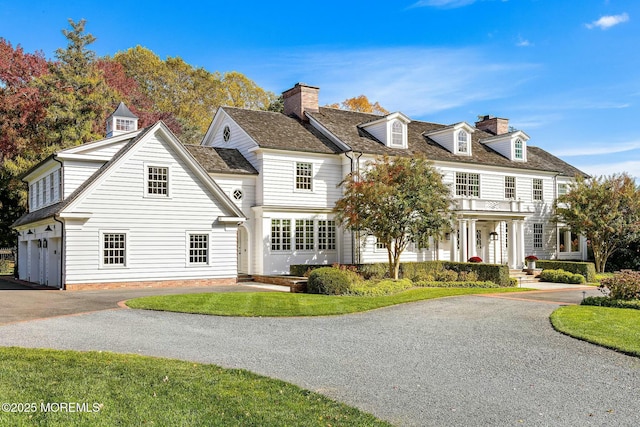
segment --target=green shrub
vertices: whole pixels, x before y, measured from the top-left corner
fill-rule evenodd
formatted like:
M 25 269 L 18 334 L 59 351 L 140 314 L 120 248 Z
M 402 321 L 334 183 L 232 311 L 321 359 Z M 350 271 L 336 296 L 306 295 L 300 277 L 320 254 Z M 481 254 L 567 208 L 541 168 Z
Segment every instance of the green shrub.
M 493 282 L 489 281 L 470 281 L 466 282 L 452 281 L 417 281 L 412 284 L 416 287 L 444 287 L 449 288 L 451 287 L 468 288 L 476 287 L 481 288 L 497 288 L 501 286 Z
M 458 280 L 458 273 L 455 271 L 446 269 L 441 271 L 437 273 L 435 277 L 436 281 L 443 282 L 454 282 Z
M 596 276 L 595 265 L 590 262 L 559 261 L 552 260 L 538 260 L 536 263 L 536 267 L 545 270 L 549 269 L 554 270 L 562 270 L 574 273 L 575 274 L 580 274 L 590 283 L 597 281 Z
M 616 272 L 613 277 L 603 278 L 599 287 L 602 291 L 608 289 L 610 299 L 617 300 L 629 300 L 640 299 L 640 271 L 623 270 L 620 272 Z
M 546 269 L 541 272 L 540 277 L 541 281 L 558 283 L 577 284 L 586 283 L 585 277 L 580 274 L 575 274 L 567 271 L 561 270 Z
M 519 284 L 519 280 L 515 277 L 510 277 L 509 279 L 511 287 L 517 287 Z
M 360 296 L 378 296 L 391 295 L 413 287 L 414 286 L 413 282 L 408 279 L 393 280 L 391 279 L 386 279 L 377 282 L 375 281 L 368 281 L 358 285 L 353 286 L 350 290 L 350 294 Z
M 389 277 L 389 267 L 388 263 L 375 263 L 371 264 L 361 264 L 357 266 L 359 274 L 365 279 L 368 280 L 372 279 L 377 280 L 387 278 Z
M 458 274 L 457 281 L 464 282 L 474 282 L 478 281 L 478 276 L 476 272 L 472 271 L 460 271 Z
M 581 305 L 597 306 L 617 308 L 621 308 L 636 309 L 640 310 L 640 300 L 628 300 L 612 299 L 603 295 L 602 297 L 586 297 L 581 303 Z
M 352 286 L 356 285 L 361 282 L 361 278 L 355 272 L 331 267 L 316 268 L 309 274 L 307 286 L 307 292 L 310 293 L 332 295 L 341 295 L 349 293 Z

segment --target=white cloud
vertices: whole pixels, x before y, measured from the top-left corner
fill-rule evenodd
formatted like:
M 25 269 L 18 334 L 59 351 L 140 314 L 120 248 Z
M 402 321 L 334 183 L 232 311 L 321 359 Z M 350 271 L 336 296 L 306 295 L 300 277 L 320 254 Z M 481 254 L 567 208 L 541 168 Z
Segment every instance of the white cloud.
M 636 182 L 638 182 L 640 178 L 640 161 L 620 161 L 622 162 L 617 162 L 594 164 L 590 163 L 586 164 L 574 164 L 574 166 L 590 175 L 595 176 L 618 174 L 624 172 L 626 172 L 630 175 L 635 178 Z
M 579 156 L 598 156 L 610 154 L 626 152 L 640 149 L 640 141 L 630 141 L 628 142 L 623 142 L 611 144 L 612 143 L 604 143 L 593 145 L 587 145 L 581 144 L 569 148 L 557 150 L 553 150 L 553 154 L 566 157 Z
M 610 28 L 617 25 L 629 21 L 629 16 L 626 12 L 618 15 L 611 15 L 603 16 L 597 20 L 589 24 L 585 24 L 587 28 L 592 29 L 597 27 L 603 30 Z
M 521 47 L 529 47 L 534 45 L 529 41 L 530 40 L 524 39 L 520 36 L 518 36 L 518 41 L 516 44 L 516 46 Z
M 476 2 L 476 0 L 420 0 L 412 5 L 411 8 L 420 7 L 432 7 L 455 8 L 462 7 Z
M 274 84 L 269 85 L 283 90 L 290 87 L 292 82 L 301 81 L 321 87 L 319 102 L 323 105 L 342 101 L 347 98 L 364 94 L 372 101 L 376 101 L 389 111 L 401 111 L 416 119 L 441 111 L 466 105 L 478 101 L 485 101 L 515 96 L 518 87 L 532 78 L 532 70 L 538 68 L 537 64 L 500 62 L 489 62 L 491 57 L 480 50 L 466 49 L 389 48 L 379 49 L 332 51 L 311 50 L 283 53 L 275 53 L 271 56 L 272 64 L 261 63 L 258 73 L 263 75 L 262 82 L 267 73 Z

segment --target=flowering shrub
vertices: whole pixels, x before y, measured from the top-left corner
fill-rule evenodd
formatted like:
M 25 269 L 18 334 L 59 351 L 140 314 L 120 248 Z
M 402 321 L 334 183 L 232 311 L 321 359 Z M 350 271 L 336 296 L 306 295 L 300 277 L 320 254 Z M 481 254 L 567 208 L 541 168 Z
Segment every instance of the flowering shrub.
M 539 259 L 534 255 L 530 255 L 526 257 L 525 256 L 525 261 L 530 262 L 536 261 Z
M 482 259 L 481 258 L 477 256 L 472 256 L 474 257 L 469 258 L 468 262 L 477 263 L 481 263 L 482 261 Z
M 640 271 L 623 270 L 614 274 L 614 276 L 602 279 L 599 288 L 601 291 L 606 292 L 605 287 L 609 292 L 609 299 L 629 300 L 640 299 Z

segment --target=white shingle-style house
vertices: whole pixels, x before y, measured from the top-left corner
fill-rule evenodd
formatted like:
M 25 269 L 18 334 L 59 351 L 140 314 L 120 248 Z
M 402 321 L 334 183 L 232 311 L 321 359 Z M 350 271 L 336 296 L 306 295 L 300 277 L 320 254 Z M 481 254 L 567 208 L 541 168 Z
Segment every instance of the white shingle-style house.
M 372 236 L 355 236 L 335 223 L 331 209 L 342 194 L 339 184 L 346 175 L 380 155 L 425 155 L 441 172 L 446 183 L 450 184 L 455 200 L 455 231 L 441 241 L 431 242 L 429 249 L 410 247 L 402 256 L 402 261 L 439 260 L 465 261 L 472 256 L 479 256 L 486 262 L 507 264 L 512 268 L 521 268 L 527 255 L 533 254 L 542 259 L 586 259 L 586 242 L 552 220 L 554 201 L 580 171 L 542 149 L 529 145 L 529 137 L 525 132 L 509 128 L 507 119 L 485 116 L 473 125 L 463 122 L 445 125 L 413 120 L 399 112 L 383 116 L 318 107 L 318 87 L 298 83 L 284 94 L 284 114 L 224 107 L 217 111 L 200 148 L 188 148 L 203 165 L 207 162 L 208 153 L 218 157 L 221 149 L 238 151 L 252 167 L 239 174 L 208 168 L 211 176 L 248 218 L 238 229 L 238 268 L 240 273 L 263 275 L 288 273 L 291 264 L 316 264 L 386 262 L 386 249 L 378 246 Z
M 82 289 L 99 287 L 205 285 L 235 283 L 237 275 L 236 238 L 239 226 L 245 219 L 242 212 L 210 177 L 207 172 L 161 121 L 141 131 L 137 129 L 137 119 L 122 103 L 108 119 L 106 139 L 59 151 L 26 173 L 23 179 L 29 186 L 29 211 L 12 225 L 18 234 L 18 277 L 23 280 L 65 289 Z

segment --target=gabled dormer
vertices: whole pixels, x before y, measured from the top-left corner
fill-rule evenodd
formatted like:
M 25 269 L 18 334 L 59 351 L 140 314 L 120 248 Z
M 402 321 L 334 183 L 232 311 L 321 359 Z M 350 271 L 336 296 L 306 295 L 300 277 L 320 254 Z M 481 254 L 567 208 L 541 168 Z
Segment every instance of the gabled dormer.
M 529 136 L 523 131 L 518 130 L 508 133 L 494 136 L 480 140 L 480 142 L 488 146 L 511 161 L 520 162 L 527 162 L 527 141 L 529 140 Z
M 409 117 L 399 112 L 395 112 L 370 122 L 360 124 L 359 128 L 363 129 L 380 141 L 386 146 L 390 148 L 395 148 L 406 149 L 408 146 L 408 135 L 407 126 L 411 121 Z
M 138 117 L 133 114 L 122 101 L 121 101 L 115 111 L 107 118 L 106 129 L 106 134 L 107 138 L 120 135 L 129 132 L 138 130 Z
M 431 139 L 436 142 L 451 153 L 462 156 L 472 156 L 472 149 L 471 138 L 476 129 L 465 122 L 461 122 L 454 125 L 424 133 L 423 135 Z

